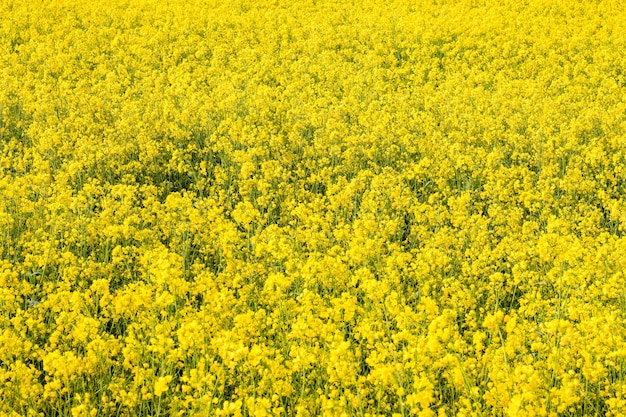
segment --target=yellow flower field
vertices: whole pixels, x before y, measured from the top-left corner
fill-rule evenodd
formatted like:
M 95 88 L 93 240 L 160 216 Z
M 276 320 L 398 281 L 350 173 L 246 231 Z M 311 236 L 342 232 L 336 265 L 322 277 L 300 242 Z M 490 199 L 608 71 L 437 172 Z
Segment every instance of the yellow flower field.
M 0 0 L 0 416 L 550 416 L 624 416 L 626 411 L 626 5 L 623 1 L 367 0 L 136 0 Z

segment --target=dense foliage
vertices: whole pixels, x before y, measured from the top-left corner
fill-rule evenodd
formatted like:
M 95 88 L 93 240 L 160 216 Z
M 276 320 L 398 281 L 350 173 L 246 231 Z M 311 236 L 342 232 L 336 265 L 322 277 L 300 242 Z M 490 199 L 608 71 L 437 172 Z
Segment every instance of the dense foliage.
M 626 414 L 626 198 L 626 5 L 619 1 L 427 1 L 313 0 L 155 1 L 0 0 L 0 414 L 10 416 L 180 415 L 289 416 L 569 416 Z

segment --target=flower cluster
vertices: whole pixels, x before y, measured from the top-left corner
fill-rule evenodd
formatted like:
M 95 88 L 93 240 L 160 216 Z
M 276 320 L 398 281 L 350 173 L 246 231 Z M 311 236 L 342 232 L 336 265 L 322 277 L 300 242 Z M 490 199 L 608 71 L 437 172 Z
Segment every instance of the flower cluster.
M 409 416 L 567 416 L 626 415 L 626 54 L 626 10 L 620 2 L 545 0 L 513 1 L 219 0 L 161 1 L 1 0 L 0 6 L 0 415 L 15 416 Z

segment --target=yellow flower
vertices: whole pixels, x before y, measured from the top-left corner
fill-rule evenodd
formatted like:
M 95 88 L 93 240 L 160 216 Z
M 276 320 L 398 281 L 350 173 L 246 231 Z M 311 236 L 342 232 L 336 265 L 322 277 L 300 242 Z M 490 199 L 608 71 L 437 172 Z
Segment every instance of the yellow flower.
M 167 391 L 168 391 L 168 386 L 172 380 L 172 376 L 170 375 L 169 375 L 161 377 L 157 378 L 157 379 L 154 384 L 154 395 L 158 397 L 160 396 Z

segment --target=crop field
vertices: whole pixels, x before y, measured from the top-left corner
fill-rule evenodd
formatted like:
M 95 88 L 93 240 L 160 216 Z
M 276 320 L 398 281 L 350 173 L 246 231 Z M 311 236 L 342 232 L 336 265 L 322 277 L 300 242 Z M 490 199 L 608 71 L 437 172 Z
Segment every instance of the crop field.
M 622 1 L 558 0 L 231 0 L 0 0 L 0 416 L 257 416 L 418 417 L 522 416 L 626 416 L 626 4 Z

